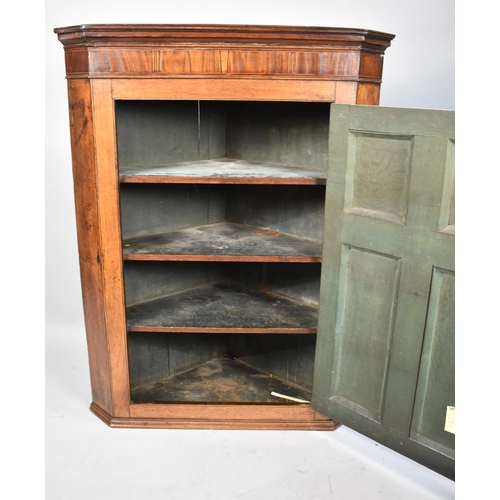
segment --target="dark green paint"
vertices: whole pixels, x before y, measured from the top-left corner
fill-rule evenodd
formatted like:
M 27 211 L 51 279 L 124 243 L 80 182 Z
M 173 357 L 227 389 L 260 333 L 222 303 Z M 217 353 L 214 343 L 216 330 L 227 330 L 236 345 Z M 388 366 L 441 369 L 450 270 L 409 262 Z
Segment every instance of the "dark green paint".
M 450 231 L 440 231 L 445 220 L 447 227 L 454 221 L 453 166 L 451 156 L 454 133 L 454 113 L 449 111 L 332 105 L 330 127 L 330 153 L 326 195 L 324 239 L 317 354 L 314 381 L 313 407 L 320 412 L 449 477 L 454 478 L 453 436 L 443 430 L 446 405 L 454 406 L 454 338 L 453 305 L 454 237 Z

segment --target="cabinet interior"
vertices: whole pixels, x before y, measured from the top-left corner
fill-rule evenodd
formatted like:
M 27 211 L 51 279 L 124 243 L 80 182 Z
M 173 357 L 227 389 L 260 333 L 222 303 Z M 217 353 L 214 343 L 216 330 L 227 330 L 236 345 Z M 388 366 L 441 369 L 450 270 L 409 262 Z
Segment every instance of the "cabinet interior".
M 231 159 L 258 163 L 302 167 L 306 169 L 327 171 L 328 152 L 329 103 L 294 102 L 216 101 L 142 101 L 116 100 L 115 108 L 118 142 L 118 157 L 119 167 L 123 172 L 130 168 L 220 159 Z
M 271 395 L 271 391 L 307 401 L 311 398 L 320 282 L 326 172 L 328 157 L 329 103 L 214 101 L 125 101 L 115 101 L 123 256 L 131 393 L 133 402 L 297 403 Z
M 272 395 L 273 392 L 309 401 L 311 397 L 315 346 L 315 337 L 310 335 L 192 334 L 138 333 L 132 331 L 129 335 L 129 347 L 132 400 L 136 402 L 201 402 L 294 404 L 289 401 Z

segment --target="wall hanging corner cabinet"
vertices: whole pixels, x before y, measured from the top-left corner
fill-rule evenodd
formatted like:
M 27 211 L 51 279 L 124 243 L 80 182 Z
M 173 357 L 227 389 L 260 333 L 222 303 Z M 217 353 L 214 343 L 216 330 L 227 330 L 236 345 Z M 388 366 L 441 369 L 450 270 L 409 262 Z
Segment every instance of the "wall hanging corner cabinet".
M 395 36 L 371 30 L 269 26 L 84 25 L 55 29 L 65 49 L 79 251 L 92 389 L 91 410 L 111 427 L 275 429 L 332 429 L 343 423 L 452 478 L 454 435 L 447 426 L 449 407 L 454 407 L 453 325 L 454 255 L 454 112 L 378 107 L 384 52 Z

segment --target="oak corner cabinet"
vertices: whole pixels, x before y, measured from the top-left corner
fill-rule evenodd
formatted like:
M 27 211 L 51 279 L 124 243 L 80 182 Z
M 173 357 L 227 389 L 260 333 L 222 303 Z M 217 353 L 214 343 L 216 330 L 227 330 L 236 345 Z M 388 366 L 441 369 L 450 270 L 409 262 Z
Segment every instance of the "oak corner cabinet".
M 450 426 L 450 410 L 454 405 L 454 112 L 378 107 L 384 52 L 395 36 L 377 31 L 341 28 L 223 25 L 83 25 L 54 29 L 65 48 L 79 253 L 94 413 L 111 427 L 333 430 L 340 422 L 451 478 L 454 473 L 454 430 Z

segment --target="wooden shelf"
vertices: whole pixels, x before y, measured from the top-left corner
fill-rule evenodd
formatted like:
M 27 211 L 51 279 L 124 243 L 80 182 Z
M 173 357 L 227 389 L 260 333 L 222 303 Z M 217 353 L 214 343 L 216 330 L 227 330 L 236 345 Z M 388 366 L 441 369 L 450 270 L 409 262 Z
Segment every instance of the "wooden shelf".
M 294 402 L 272 395 L 273 392 L 310 402 L 312 396 L 311 392 L 269 373 L 251 366 L 237 359 L 221 358 L 216 358 L 184 372 L 170 376 L 150 384 L 132 388 L 132 402 L 188 402 L 225 403 L 269 403 L 289 405 L 305 404 Z
M 222 222 L 154 235 L 126 240 L 123 252 L 125 260 L 205 261 L 240 262 L 285 262 L 316 263 L 321 262 L 322 242 L 282 234 L 278 232 L 255 227 L 232 223 Z
M 129 331 L 195 333 L 275 333 L 279 334 L 298 333 L 314 334 L 317 330 L 317 322 L 318 308 L 267 292 L 244 288 L 232 282 L 223 282 L 211 286 L 201 287 L 127 307 L 127 327 Z
M 172 163 L 160 165 L 125 167 L 120 167 L 120 182 L 125 183 L 179 183 L 224 184 L 262 184 L 305 185 L 326 185 L 326 172 L 322 170 L 275 164 L 270 164 L 225 158 L 220 159 Z

